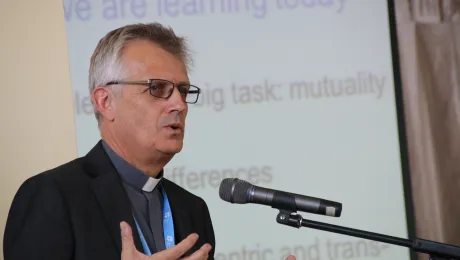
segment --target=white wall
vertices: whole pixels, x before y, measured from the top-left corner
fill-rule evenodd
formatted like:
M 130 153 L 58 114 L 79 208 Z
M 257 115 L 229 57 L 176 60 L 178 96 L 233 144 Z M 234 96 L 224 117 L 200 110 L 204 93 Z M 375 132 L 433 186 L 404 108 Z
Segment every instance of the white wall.
M 0 146 L 0 238 L 2 242 L 0 246 L 0 259 L 3 259 L 3 235 L 6 219 L 11 201 L 20 184 L 27 178 L 46 169 L 56 166 L 75 157 L 77 153 L 76 146 L 75 129 L 65 28 L 62 0 L 22 0 L 20 1 L 0 1 L 0 29 L 2 33 L 0 47 L 0 117 L 1 123 Z

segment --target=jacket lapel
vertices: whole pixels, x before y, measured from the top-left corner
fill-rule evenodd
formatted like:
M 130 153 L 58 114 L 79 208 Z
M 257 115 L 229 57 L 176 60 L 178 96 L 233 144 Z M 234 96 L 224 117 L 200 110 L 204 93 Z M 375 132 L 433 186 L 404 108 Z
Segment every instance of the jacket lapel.
M 143 248 L 132 213 L 131 204 L 127 195 L 122 185 L 119 176 L 102 146 L 100 141 L 86 156 L 85 169 L 93 176 L 93 180 L 91 182 L 91 186 L 96 197 L 106 222 L 108 230 L 111 235 L 116 246 L 120 252 L 122 248 L 121 239 L 120 222 L 125 221 L 131 226 L 134 242 L 138 251 L 143 252 Z

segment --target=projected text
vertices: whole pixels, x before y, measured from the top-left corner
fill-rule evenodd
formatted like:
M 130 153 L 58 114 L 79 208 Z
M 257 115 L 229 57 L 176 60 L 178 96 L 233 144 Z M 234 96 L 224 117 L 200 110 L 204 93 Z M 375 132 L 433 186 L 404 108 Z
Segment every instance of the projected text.
M 192 170 L 186 168 L 188 167 L 180 167 L 168 168 L 164 170 L 165 177 L 179 185 L 189 190 L 193 190 L 211 188 L 215 189 L 218 188 L 222 180 L 226 178 L 237 178 L 245 180 L 255 185 L 260 184 L 270 184 L 273 180 L 273 166 L 264 165 L 262 166 L 258 166 L 240 167 L 220 169 Z
M 210 83 L 203 84 L 204 88 L 198 102 L 193 107 L 208 109 L 218 112 L 222 111 L 236 105 L 243 105 L 271 103 L 302 101 L 307 102 L 333 101 L 340 98 L 369 98 L 375 100 L 380 100 L 385 94 L 386 87 L 391 86 L 389 79 L 386 75 L 381 75 L 371 72 L 357 72 L 356 74 L 342 77 L 329 75 L 321 76 L 309 79 L 299 79 L 283 82 L 266 78 L 256 82 L 249 83 L 235 82 L 225 85 L 213 85 Z
M 238 14 L 247 14 L 257 19 L 266 18 L 271 12 L 278 11 L 307 10 L 315 9 L 330 10 L 335 13 L 341 13 L 345 10 L 346 0 L 185 0 L 181 1 L 175 0 L 99 0 L 95 1 L 89 0 L 64 0 L 64 13 L 66 21 L 73 21 L 71 20 L 86 22 L 98 16 L 106 20 L 135 19 L 140 19 L 148 17 L 186 17 L 201 16 L 217 14 L 225 15 Z
M 239 249 L 223 253 L 217 252 L 214 259 L 219 260 L 241 259 L 250 260 L 283 260 L 290 254 L 295 255 L 297 260 L 332 260 L 355 259 L 362 259 L 377 258 L 383 256 L 385 249 L 388 249 L 388 245 L 373 241 L 361 239 L 356 239 L 344 241 L 335 241 L 332 239 L 327 239 L 323 241 L 316 237 L 313 242 L 305 244 L 290 244 L 277 248 L 261 247 L 259 244 L 253 247 L 243 246 Z
M 307 99 L 311 98 L 313 99 L 335 97 L 366 95 L 374 97 L 377 99 L 381 98 L 383 93 L 386 78 L 372 73 L 364 72 L 360 72 L 356 74 L 358 75 L 341 78 L 337 78 L 326 76 L 319 80 L 303 80 L 293 81 L 289 83 L 289 95 L 290 99 Z

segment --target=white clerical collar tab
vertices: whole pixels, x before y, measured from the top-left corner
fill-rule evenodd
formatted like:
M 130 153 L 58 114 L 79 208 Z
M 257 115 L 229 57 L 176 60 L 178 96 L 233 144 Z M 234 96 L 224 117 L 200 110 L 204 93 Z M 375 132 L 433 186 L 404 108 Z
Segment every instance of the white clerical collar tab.
M 157 185 L 161 180 L 161 178 L 158 179 L 150 177 L 149 178 L 143 187 L 142 190 L 148 192 L 152 192 Z

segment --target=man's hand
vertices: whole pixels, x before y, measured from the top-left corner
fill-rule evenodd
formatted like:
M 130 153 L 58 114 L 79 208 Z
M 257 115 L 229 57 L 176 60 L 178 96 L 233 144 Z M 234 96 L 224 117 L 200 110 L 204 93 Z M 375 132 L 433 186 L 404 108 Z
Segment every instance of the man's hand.
M 121 260 L 176 260 L 181 258 L 196 242 L 198 238 L 198 234 L 192 234 L 175 246 L 168 249 L 152 255 L 148 256 L 138 251 L 137 250 L 134 244 L 131 227 L 125 222 L 121 222 L 120 225 L 122 240 L 122 251 Z M 200 249 L 190 256 L 183 259 L 190 260 L 200 260 L 207 259 L 211 246 L 208 244 L 204 244 Z M 294 255 L 290 255 L 284 260 L 296 260 L 296 257 Z
M 137 250 L 134 244 L 131 227 L 125 222 L 121 222 L 120 225 L 122 241 L 122 249 L 121 260 L 176 260 L 182 257 L 196 242 L 198 238 L 198 234 L 192 234 L 190 235 L 178 244 L 170 248 L 152 255 L 148 256 L 138 251 Z M 205 243 L 198 251 L 183 259 L 190 260 L 204 260 L 208 258 L 208 255 L 211 249 L 211 245 Z

